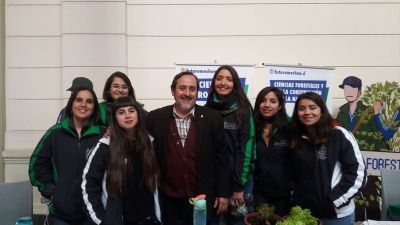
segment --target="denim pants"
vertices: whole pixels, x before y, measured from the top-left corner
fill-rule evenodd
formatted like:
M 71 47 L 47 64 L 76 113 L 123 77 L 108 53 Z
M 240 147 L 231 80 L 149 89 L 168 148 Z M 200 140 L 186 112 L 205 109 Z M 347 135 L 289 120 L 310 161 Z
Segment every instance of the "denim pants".
M 94 223 L 90 221 L 90 219 L 85 220 L 81 221 L 73 221 L 75 222 L 70 221 L 66 221 L 57 217 L 53 215 L 49 214 L 46 219 L 45 224 L 48 225 L 93 225 Z
M 342 218 L 332 219 L 321 219 L 323 225 L 353 225 L 355 221 L 355 214 L 353 211 L 353 213 L 347 216 Z

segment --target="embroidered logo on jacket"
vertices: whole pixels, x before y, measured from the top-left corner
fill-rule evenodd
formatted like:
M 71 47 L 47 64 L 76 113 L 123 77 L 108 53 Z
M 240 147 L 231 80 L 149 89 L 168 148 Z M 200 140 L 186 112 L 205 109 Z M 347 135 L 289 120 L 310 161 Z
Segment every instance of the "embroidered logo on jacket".
M 231 129 L 236 129 L 236 122 L 229 122 L 225 121 L 224 124 L 224 129 L 233 130 Z
M 318 149 L 317 147 L 316 154 L 316 158 L 320 160 L 324 160 L 328 157 L 326 155 L 327 147 L 325 145 L 321 145 Z
M 288 141 L 286 140 L 282 140 L 274 142 L 273 146 L 280 147 L 287 147 L 288 145 Z

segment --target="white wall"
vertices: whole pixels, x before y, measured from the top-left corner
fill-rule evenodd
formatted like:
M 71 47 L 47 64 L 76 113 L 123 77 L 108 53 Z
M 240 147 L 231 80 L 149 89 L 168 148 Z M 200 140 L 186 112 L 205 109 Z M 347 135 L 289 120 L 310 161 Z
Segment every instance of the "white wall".
M 4 39 L 5 35 L 4 28 L 5 21 L 4 12 L 4 2 L 0 0 L 0 90 L 1 88 L 0 95 L 0 183 L 3 179 L 3 161 L 1 152 L 4 148 L 4 142 L 5 116 L 4 103 L 5 95 L 4 76 L 5 78 L 4 71 Z
M 264 83 L 261 63 L 296 64 L 336 67 L 333 78 L 338 86 L 347 75 L 356 75 L 364 81 L 364 86 L 382 80 L 399 80 L 400 68 L 400 0 L 387 1 L 383 3 L 359 0 L 348 1 L 340 0 L 303 1 L 299 0 L 277 0 L 273 2 L 265 0 L 114 0 L 63 0 L 6 0 L 6 123 L 4 161 L 6 181 L 27 179 L 27 164 L 34 147 L 47 128 L 52 125 L 69 95 L 66 91 L 74 77 L 85 75 L 94 82 L 96 93 L 100 96 L 106 78 L 115 70 L 127 72 L 132 81 L 138 100 L 144 103 L 146 109 L 151 110 L 172 102 L 169 85 L 175 72 L 174 62 L 204 63 L 256 64 L 256 91 L 260 90 Z M 345 102 L 341 89 L 337 88 L 334 92 L 334 109 Z M 38 203 L 39 195 L 35 194 L 35 212 L 43 212 L 44 207 Z

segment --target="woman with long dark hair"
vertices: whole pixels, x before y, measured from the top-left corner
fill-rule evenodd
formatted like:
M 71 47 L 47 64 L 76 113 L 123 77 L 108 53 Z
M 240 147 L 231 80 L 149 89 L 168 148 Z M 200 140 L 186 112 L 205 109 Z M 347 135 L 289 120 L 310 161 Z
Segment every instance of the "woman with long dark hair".
M 256 148 L 257 158 L 255 162 L 254 183 L 254 195 L 256 206 L 266 203 L 275 206 L 275 213 L 281 216 L 287 215 L 291 207 L 290 181 L 289 148 L 289 135 L 288 118 L 286 113 L 284 95 L 282 91 L 275 87 L 266 87 L 259 92 L 256 98 L 254 111 L 254 115 L 257 133 L 256 140 Z
M 243 89 L 237 72 L 231 65 L 225 65 L 218 68 L 214 74 L 210 88 L 206 106 L 220 111 L 222 115 L 224 123 L 225 138 L 230 154 L 226 157 L 230 162 L 231 178 L 232 204 L 237 207 L 243 205 L 245 195 L 252 192 L 251 164 L 254 157 L 254 137 L 255 133 L 254 126 L 254 122 L 252 116 L 252 107 Z M 228 217 L 226 222 L 229 224 L 237 223 L 233 221 L 239 220 L 243 224 L 243 220 L 239 214 L 239 219 Z
M 144 121 L 139 112 L 140 106 L 136 101 L 129 97 L 121 97 L 114 101 L 112 108 L 112 122 L 111 126 L 112 130 L 110 137 L 101 139 L 89 157 L 83 173 L 82 191 L 85 204 L 91 218 L 96 224 L 109 225 L 124 225 L 157 224 L 160 219 L 160 213 L 158 201 L 157 182 L 159 173 L 154 151 L 152 148 L 150 137 L 145 127 Z
M 349 225 L 354 224 L 355 217 L 354 212 L 355 207 L 353 199 L 360 191 L 365 184 L 366 180 L 366 168 L 364 164 L 362 156 L 354 136 L 344 128 L 333 125 L 333 120 L 322 98 L 317 94 L 312 92 L 308 92 L 298 96 L 294 108 L 291 127 L 294 132 L 291 141 L 291 150 L 293 173 L 292 179 L 294 203 L 304 208 L 310 209 L 313 216 L 321 219 L 324 225 Z
M 65 112 L 65 116 L 59 125 L 57 124 L 50 128 L 40 140 L 31 157 L 29 165 L 29 174 L 32 185 L 37 186 L 42 196 L 50 200 L 49 209 L 49 215 L 47 220 L 50 225 L 80 225 L 89 224 L 89 221 L 84 211 L 80 186 L 82 176 L 82 172 L 88 154 L 102 136 L 104 131 L 98 125 L 100 115 L 97 98 L 93 90 L 87 87 L 81 87 L 74 91 L 68 101 Z
M 112 103 L 117 99 L 121 97 L 130 97 L 136 101 L 134 89 L 132 85 L 128 76 L 120 71 L 116 71 L 110 75 L 106 81 L 103 91 L 103 96 L 104 102 L 100 103 L 100 108 L 101 118 L 100 118 L 103 125 L 108 126 L 111 124 L 111 118 L 112 120 L 111 111 Z M 144 113 L 142 117 L 146 117 L 148 113 L 147 111 L 143 109 L 143 104 L 139 104 L 140 106 L 140 113 Z

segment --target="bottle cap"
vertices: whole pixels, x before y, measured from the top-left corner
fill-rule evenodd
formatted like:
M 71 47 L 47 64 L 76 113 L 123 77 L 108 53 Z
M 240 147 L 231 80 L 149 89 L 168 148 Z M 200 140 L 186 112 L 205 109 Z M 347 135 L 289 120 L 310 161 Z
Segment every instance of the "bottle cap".
M 197 201 L 202 200 L 206 201 L 205 200 L 206 196 L 205 194 L 201 194 L 199 195 L 194 198 L 190 198 L 189 201 L 190 204 L 195 205 Z
M 195 202 L 196 207 L 197 206 L 206 206 L 206 200 L 202 199 L 198 200 Z
M 204 199 L 202 200 L 206 199 L 206 195 L 205 194 L 201 194 L 195 197 L 196 200 L 199 200 Z

